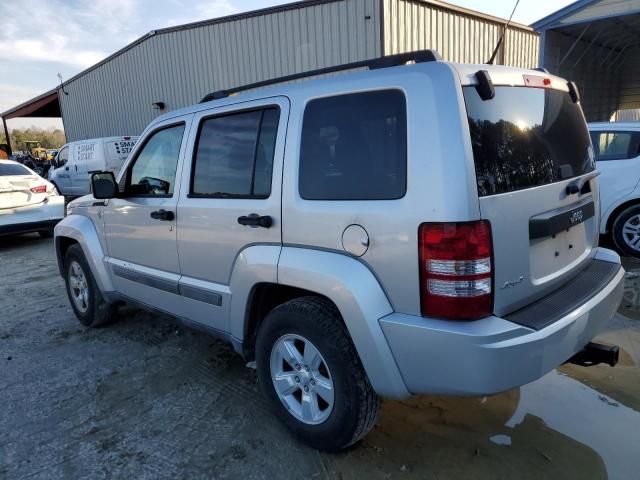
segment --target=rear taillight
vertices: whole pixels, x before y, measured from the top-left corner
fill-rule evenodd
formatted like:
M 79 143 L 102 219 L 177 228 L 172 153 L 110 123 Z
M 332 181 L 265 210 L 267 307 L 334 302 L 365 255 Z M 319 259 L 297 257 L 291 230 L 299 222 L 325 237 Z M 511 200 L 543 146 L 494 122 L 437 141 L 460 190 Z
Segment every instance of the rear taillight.
M 33 193 L 46 193 L 47 189 L 47 185 L 40 185 L 30 188 L 30 191 Z
M 493 300 L 493 278 L 491 228 L 488 221 L 477 221 L 460 223 L 424 223 L 419 228 L 419 245 L 421 304 L 422 316 L 472 320 L 491 315 Z

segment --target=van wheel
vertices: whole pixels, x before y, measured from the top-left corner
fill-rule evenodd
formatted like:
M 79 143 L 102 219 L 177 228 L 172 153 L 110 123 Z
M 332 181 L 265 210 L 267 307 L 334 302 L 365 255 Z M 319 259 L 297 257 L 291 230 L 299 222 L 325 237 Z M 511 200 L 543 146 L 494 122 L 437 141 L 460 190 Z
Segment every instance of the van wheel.
M 634 205 L 624 210 L 618 215 L 614 221 L 612 229 L 612 236 L 614 244 L 619 253 L 623 255 L 640 258 L 640 205 Z
M 99 290 L 87 262 L 80 245 L 74 243 L 67 251 L 64 262 L 64 276 L 68 298 L 76 316 L 83 325 L 90 327 L 96 327 L 107 324 L 115 318 L 117 306 L 106 301 Z
M 315 297 L 302 297 L 285 303 L 277 307 L 268 314 L 259 329 L 256 342 L 256 364 L 260 384 L 276 414 L 293 433 L 311 446 L 322 450 L 337 451 L 347 448 L 362 438 L 374 426 L 381 401 L 370 384 L 351 339 L 336 307 L 329 301 Z

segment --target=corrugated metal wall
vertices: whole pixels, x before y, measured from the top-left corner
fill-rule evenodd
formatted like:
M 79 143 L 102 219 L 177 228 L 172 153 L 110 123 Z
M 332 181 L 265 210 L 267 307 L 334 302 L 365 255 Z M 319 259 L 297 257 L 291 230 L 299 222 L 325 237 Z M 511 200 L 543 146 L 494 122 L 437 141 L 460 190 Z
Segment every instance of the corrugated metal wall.
M 311 69 L 372 58 L 380 56 L 380 5 L 378 0 L 344 0 L 299 6 L 270 13 L 217 23 L 201 24 L 192 28 L 161 31 L 68 83 L 65 88 L 69 95 L 59 94 L 68 141 L 104 136 L 138 134 L 160 112 L 152 108 L 152 102 L 164 102 L 167 111 L 196 103 L 209 92 Z
M 620 71 L 621 82 L 620 89 L 620 101 L 617 109 L 623 110 L 640 109 L 640 47 L 637 46 L 629 51 L 626 56 L 622 59 L 622 65 Z M 635 119 L 639 119 L 640 112 L 635 112 Z M 630 113 L 629 116 L 634 115 Z
M 437 50 L 445 60 L 464 63 L 484 63 L 489 59 L 502 31 L 503 24 L 486 18 L 470 15 L 442 5 L 418 0 L 384 0 L 384 51 L 386 55 L 428 48 Z M 504 50 L 498 56 L 496 63 L 529 68 L 538 66 L 539 36 L 533 30 L 510 27 L 506 35 Z

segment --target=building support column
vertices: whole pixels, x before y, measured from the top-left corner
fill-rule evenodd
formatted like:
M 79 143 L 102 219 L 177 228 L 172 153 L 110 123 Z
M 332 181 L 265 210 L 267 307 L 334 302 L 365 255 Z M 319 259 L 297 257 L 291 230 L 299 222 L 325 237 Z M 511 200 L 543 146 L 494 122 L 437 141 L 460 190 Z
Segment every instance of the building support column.
M 8 148 L 8 155 L 11 156 L 12 154 L 11 140 L 10 139 L 8 129 L 6 123 L 6 121 L 4 117 L 2 117 L 2 120 L 4 132 Z

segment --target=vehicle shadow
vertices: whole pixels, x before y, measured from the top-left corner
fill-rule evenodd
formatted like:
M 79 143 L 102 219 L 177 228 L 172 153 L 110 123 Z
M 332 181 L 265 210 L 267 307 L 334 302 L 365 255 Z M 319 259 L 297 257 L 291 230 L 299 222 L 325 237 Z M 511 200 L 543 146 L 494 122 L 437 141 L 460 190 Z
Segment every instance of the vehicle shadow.
M 31 246 L 50 242 L 54 242 L 52 238 L 44 239 L 40 237 L 38 233 L 29 233 L 31 234 L 14 235 L 0 236 L 0 250 L 6 250 L 14 248 L 27 248 Z

